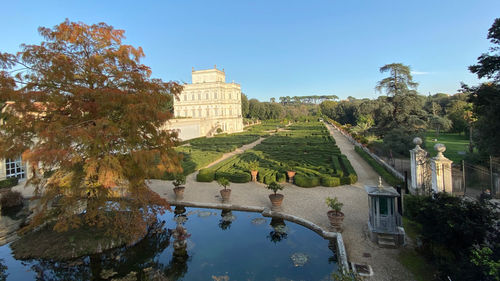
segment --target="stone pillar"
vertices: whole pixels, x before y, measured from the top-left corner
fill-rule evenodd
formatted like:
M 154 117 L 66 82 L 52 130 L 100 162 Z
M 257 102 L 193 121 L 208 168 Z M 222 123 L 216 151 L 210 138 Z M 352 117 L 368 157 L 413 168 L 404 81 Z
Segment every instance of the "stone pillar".
M 452 193 L 452 168 L 451 166 L 453 162 L 445 157 L 443 153 L 446 149 L 445 145 L 437 143 L 434 147 L 438 153 L 436 157 L 431 158 L 432 188 L 433 192 L 443 192 Z
M 411 177 L 410 188 L 411 193 L 419 193 L 423 186 L 425 181 L 425 165 L 427 152 L 419 146 L 422 144 L 422 138 L 417 137 L 412 141 L 415 145 L 414 149 L 410 150 Z

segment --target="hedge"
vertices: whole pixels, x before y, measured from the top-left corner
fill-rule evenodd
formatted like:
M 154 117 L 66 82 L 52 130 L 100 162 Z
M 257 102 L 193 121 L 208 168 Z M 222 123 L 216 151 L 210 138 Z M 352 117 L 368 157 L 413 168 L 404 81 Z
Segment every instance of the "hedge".
M 0 188 L 9 188 L 14 186 L 18 184 L 18 178 L 14 177 L 11 177 L 0 181 Z
M 327 176 L 323 176 L 322 178 L 321 176 L 321 185 L 327 187 L 332 187 L 339 186 L 340 184 L 340 178 L 336 177 Z
M 397 178 L 391 173 L 388 171 L 380 164 L 367 153 L 362 149 L 357 146 L 356 145 L 355 150 L 373 169 L 386 181 L 386 182 L 392 186 L 395 186 L 403 183 L 403 181 Z
M 296 174 L 294 177 L 294 181 L 295 185 L 302 187 L 312 187 L 319 186 L 320 184 L 320 178 L 315 176 L 308 176 L 300 174 Z
M 202 169 L 198 172 L 196 180 L 199 182 L 210 182 L 214 180 L 215 178 L 215 172 L 213 169 L 207 168 L 206 169 Z
M 215 178 L 218 179 L 222 177 L 227 178 L 230 182 L 237 183 L 245 183 L 250 181 L 252 176 L 248 173 L 234 170 L 228 172 L 224 171 L 217 171 L 215 174 Z

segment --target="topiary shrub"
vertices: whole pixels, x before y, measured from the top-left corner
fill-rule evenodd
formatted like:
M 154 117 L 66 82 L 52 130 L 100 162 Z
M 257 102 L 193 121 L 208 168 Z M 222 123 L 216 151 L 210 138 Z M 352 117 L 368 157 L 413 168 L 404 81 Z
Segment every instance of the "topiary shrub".
M 206 168 L 208 169 L 201 169 L 197 175 L 197 176 L 196 180 L 199 182 L 210 182 L 214 180 L 215 178 L 215 171 L 212 169 Z
M 2 210 L 6 210 L 6 209 L 18 206 L 21 206 L 23 203 L 23 197 L 21 193 L 17 191 L 14 191 L 10 190 L 6 192 L 5 192 L 0 199 L 0 203 L 1 207 Z
M 276 177 L 276 181 L 281 183 L 282 182 L 286 182 L 286 174 L 284 173 L 277 173 Z
M 322 178 L 321 176 L 321 185 L 327 187 L 332 187 L 339 186 L 340 184 L 340 178 L 336 177 L 327 176 L 323 176 Z
M 320 185 L 320 178 L 315 176 L 308 176 L 301 174 L 296 174 L 294 178 L 294 182 L 297 186 L 304 187 L 314 187 Z
M 18 184 L 18 178 L 14 177 L 10 177 L 12 178 L 8 178 L 4 180 L 1 180 L 0 183 L 0 188 L 9 188 L 14 186 Z

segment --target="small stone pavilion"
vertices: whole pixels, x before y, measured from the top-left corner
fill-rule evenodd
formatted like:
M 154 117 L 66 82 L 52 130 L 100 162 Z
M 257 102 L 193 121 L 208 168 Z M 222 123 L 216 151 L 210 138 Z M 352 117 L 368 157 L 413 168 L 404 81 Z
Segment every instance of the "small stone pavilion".
M 393 187 L 384 187 L 380 178 L 378 186 L 365 186 L 365 189 L 368 194 L 369 214 L 368 227 L 370 238 L 372 241 L 383 247 L 399 247 L 405 243 L 405 233 L 402 224 L 401 216 L 398 212 L 396 203 L 397 199 L 400 195 Z

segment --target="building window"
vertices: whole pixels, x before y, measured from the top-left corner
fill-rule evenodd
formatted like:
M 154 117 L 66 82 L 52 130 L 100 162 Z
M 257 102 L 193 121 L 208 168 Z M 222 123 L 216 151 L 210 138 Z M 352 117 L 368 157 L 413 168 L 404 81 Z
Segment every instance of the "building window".
M 208 107 L 206 110 L 206 116 L 209 117 L 210 115 L 210 111 Z
M 217 116 L 218 116 L 218 110 L 216 107 L 214 110 L 214 115 Z
M 217 92 L 214 92 L 214 99 L 217 99 Z
M 16 158 L 18 159 L 7 159 L 5 160 L 6 172 L 6 178 L 15 177 L 19 179 L 23 179 L 26 177 L 25 174 L 25 168 L 22 162 L 21 157 Z
M 195 109 L 192 109 L 192 117 L 195 117 Z
M 209 94 L 207 92 L 206 94 L 206 98 L 208 101 L 209 97 Z
M 198 100 L 201 100 L 201 94 L 199 92 L 198 96 Z
M 192 94 L 192 100 L 195 100 L 195 96 L 196 95 Z
M 185 102 L 187 99 L 187 94 L 185 94 L 183 98 Z
M 232 109 L 229 109 L 229 116 L 232 116 Z

